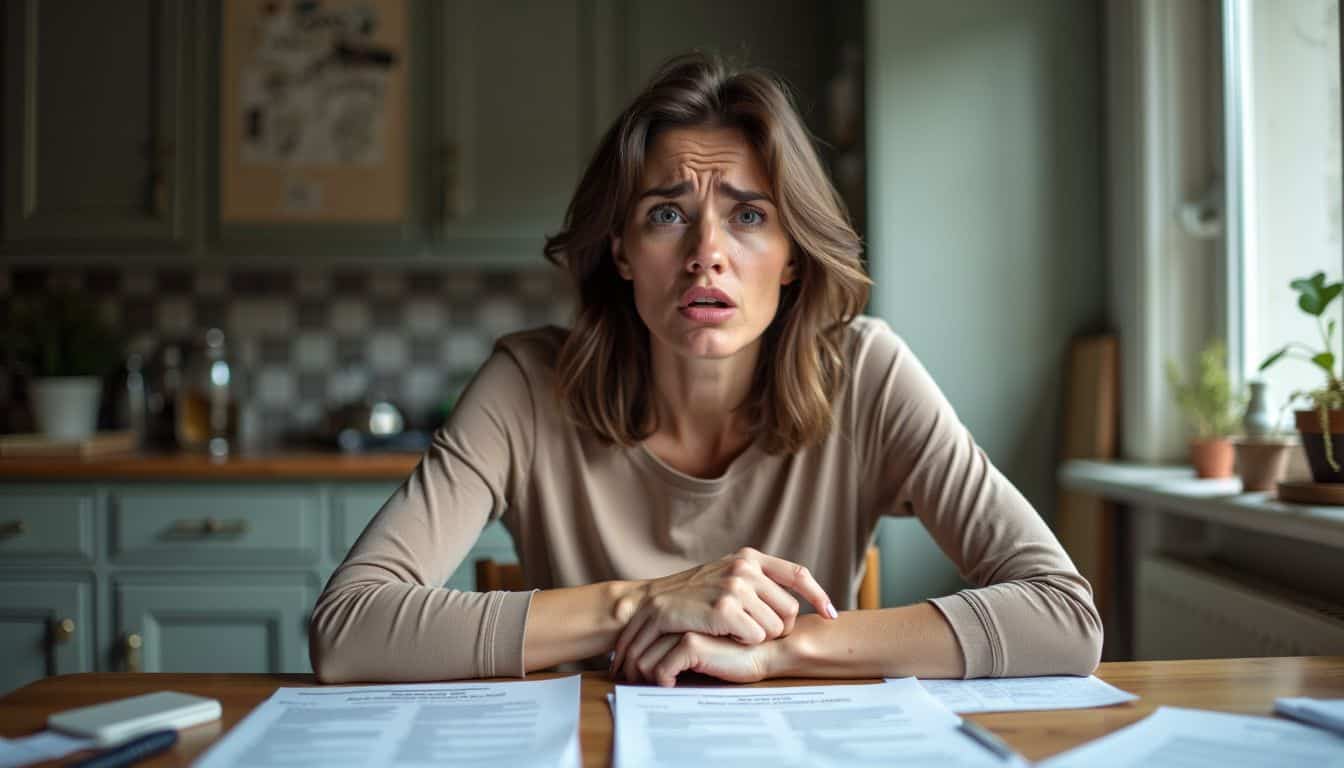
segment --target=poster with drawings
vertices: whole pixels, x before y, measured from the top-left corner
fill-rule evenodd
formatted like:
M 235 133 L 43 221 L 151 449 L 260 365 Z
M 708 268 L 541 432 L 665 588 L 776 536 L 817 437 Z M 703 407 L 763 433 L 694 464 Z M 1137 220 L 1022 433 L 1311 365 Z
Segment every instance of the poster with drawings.
M 404 0 L 226 0 L 224 7 L 221 64 L 221 221 L 327 220 L 394 220 L 405 214 L 407 24 Z

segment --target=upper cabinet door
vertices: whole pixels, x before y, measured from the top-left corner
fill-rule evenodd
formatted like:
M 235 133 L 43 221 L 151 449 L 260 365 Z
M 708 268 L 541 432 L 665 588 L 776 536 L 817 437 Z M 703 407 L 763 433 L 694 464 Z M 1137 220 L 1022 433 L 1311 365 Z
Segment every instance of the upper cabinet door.
M 541 262 L 544 236 L 559 231 L 568 203 L 595 143 L 594 116 L 611 98 L 598 92 L 592 43 L 591 3 L 583 0 L 454 0 L 435 5 L 441 31 L 435 88 L 439 101 L 433 169 L 432 216 L 442 247 L 454 256 Z
M 17 0 L 5 3 L 5 149 L 4 238 L 8 241 L 39 241 L 44 245 L 65 243 L 86 247 L 96 242 L 115 245 L 183 243 L 189 234 L 185 200 L 194 153 L 184 115 L 188 114 L 186 32 L 190 3 L 165 0 L 120 0 L 108 3 L 79 0 Z

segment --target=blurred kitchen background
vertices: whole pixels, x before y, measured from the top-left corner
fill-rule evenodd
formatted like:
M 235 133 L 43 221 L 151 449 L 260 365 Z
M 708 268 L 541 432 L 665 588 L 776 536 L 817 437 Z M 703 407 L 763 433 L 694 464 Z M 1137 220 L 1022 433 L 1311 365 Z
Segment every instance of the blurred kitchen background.
M 1226 344 L 1225 374 L 1240 388 L 1268 352 L 1290 340 L 1313 341 L 1314 321 L 1299 315 L 1287 282 L 1320 269 L 1337 281 L 1342 267 L 1338 0 L 682 0 L 183 0 L 176 2 L 9 0 L 3 14 L 3 217 L 0 221 L 0 299 L 9 318 L 0 372 L 0 692 L 41 675 L 83 670 L 244 671 L 307 670 L 306 615 L 331 569 L 415 463 L 418 451 L 500 334 L 543 324 L 566 325 L 573 305 L 565 279 L 540 255 L 600 135 L 661 61 L 695 48 L 771 69 L 786 80 L 862 236 L 875 286 L 869 312 L 886 318 L 926 364 L 986 452 L 1055 527 L 1096 587 L 1108 624 L 1108 659 L 1182 654 L 1141 629 L 1175 619 L 1146 609 L 1186 590 L 1175 571 L 1201 561 L 1192 589 L 1227 588 L 1233 607 L 1190 631 L 1247 640 L 1215 651 L 1239 655 L 1340 647 L 1344 622 L 1325 619 L 1286 641 L 1255 630 L 1268 614 L 1235 595 L 1247 577 L 1335 611 L 1344 526 L 1327 511 L 1286 529 L 1257 511 L 1240 529 L 1192 512 L 1182 496 L 1142 496 L 1164 477 L 1114 480 L 1110 464 L 1060 466 L 1068 458 L 1185 464 L 1187 432 L 1163 376 L 1168 358 L 1187 371 L 1211 340 Z M 69 327 L 100 343 L 67 349 L 70 360 L 100 361 L 97 435 L 56 440 L 39 436 L 33 348 L 53 349 Z M 879 531 L 881 602 L 896 605 L 961 588 L 960 578 L 916 521 L 886 520 Z M 449 584 L 474 589 L 476 559 L 514 560 L 508 534 L 492 525 Z M 1276 406 L 1291 391 L 1317 385 L 1308 366 L 1266 372 Z

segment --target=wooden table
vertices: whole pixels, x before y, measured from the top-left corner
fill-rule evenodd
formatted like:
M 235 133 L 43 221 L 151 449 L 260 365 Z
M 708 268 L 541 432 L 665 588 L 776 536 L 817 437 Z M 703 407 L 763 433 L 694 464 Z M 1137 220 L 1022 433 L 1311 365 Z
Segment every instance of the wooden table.
M 1143 718 L 1162 705 L 1209 709 L 1248 714 L 1270 714 L 1274 698 L 1285 696 L 1344 698 L 1344 656 L 1111 663 L 1101 664 L 1097 676 L 1142 698 L 1135 703 L 1097 709 L 972 715 L 972 719 L 993 730 L 1030 759 L 1038 760 L 1097 738 Z M 53 677 L 31 684 L 0 699 L 0 736 L 15 737 L 41 730 L 48 713 L 156 690 L 168 689 L 217 698 L 223 705 L 222 721 L 186 730 L 174 750 L 143 766 L 184 766 L 279 687 L 315 684 L 310 675 L 192 674 L 126 674 L 92 673 Z M 601 673 L 584 673 L 581 702 L 580 735 L 585 766 L 610 766 L 613 723 L 604 697 L 613 687 Z M 815 680 L 774 680 L 762 685 L 818 684 Z M 877 682 L 872 679 L 834 683 Z

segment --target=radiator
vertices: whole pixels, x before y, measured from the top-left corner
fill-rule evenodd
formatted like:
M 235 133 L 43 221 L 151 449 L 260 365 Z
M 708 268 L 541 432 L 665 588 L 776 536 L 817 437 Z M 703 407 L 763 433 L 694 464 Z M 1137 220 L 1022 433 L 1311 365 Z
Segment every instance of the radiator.
M 1136 656 L 1138 660 L 1344 654 L 1344 606 L 1276 589 L 1270 584 L 1221 571 L 1216 566 L 1179 561 L 1157 555 L 1139 560 L 1136 608 Z

